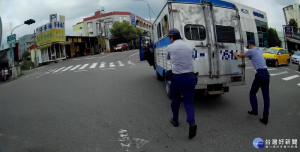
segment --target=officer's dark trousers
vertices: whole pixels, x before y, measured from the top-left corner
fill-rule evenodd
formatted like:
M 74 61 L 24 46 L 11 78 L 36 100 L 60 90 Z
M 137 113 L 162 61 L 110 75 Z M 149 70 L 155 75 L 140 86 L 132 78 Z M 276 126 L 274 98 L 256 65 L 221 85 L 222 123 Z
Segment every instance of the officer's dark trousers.
M 263 118 L 268 119 L 270 103 L 269 90 L 270 76 L 267 69 L 259 69 L 256 74 L 250 92 L 250 101 L 252 108 L 253 111 L 258 112 L 258 106 L 257 99 L 256 95 L 260 87 L 262 92 L 264 101 L 264 107 Z
M 196 83 L 196 76 L 195 78 L 194 74 L 181 74 L 179 75 L 175 74 L 172 79 L 171 84 L 171 93 L 172 101 L 171 106 L 173 114 L 173 119 L 174 121 L 178 121 L 178 115 L 180 106 L 181 96 L 183 96 L 183 99 L 186 112 L 187 116 L 187 122 L 190 123 L 195 123 L 194 114 L 194 106 L 193 102 L 194 96 L 194 91 Z

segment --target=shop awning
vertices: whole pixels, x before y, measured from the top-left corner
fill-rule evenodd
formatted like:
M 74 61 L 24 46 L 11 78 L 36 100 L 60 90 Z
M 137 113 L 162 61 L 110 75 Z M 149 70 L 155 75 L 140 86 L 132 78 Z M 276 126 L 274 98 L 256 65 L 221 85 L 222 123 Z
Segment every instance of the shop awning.
M 291 38 L 287 38 L 288 41 L 295 43 L 300 44 L 300 40 L 298 40 Z

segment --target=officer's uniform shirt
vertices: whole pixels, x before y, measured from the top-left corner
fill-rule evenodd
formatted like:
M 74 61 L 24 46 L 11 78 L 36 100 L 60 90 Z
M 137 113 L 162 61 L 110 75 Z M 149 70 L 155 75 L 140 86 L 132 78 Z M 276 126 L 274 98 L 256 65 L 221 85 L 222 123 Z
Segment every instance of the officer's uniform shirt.
M 267 69 L 266 60 L 265 60 L 263 55 L 263 51 L 258 48 L 259 47 L 254 47 L 253 49 L 249 49 L 249 51 L 245 53 L 246 58 L 247 57 L 250 57 L 253 65 L 256 70 L 261 69 Z
M 175 41 L 174 42 L 174 43 L 168 46 L 166 50 L 167 54 L 167 56 L 166 56 L 168 60 L 172 59 L 172 72 L 175 74 L 180 74 L 194 72 L 193 57 L 193 48 L 187 43 L 180 39 Z

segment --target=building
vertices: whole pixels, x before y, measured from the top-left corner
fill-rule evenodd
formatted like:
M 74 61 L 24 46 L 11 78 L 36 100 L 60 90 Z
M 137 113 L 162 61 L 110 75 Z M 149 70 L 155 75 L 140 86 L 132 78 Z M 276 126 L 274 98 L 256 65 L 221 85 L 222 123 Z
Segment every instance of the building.
M 285 17 L 286 25 L 288 25 L 290 20 L 291 19 L 295 19 L 298 24 L 298 28 L 300 28 L 299 25 L 300 27 L 300 4 L 293 4 L 295 5 L 290 5 L 286 7 L 283 8 L 284 15 Z
M 27 51 L 28 53 L 30 50 L 30 46 L 35 43 L 35 38 L 34 34 L 27 34 L 29 35 L 25 35 L 19 39 L 19 51 L 18 49 L 19 59 L 17 60 L 21 61 L 24 53 L 25 52 Z
M 268 22 L 267 15 L 265 12 L 239 3 L 228 0 L 225 0 L 235 4 L 239 11 L 240 16 L 243 35 L 244 44 L 245 46 L 247 45 L 247 41 L 251 40 L 255 41 L 257 46 L 262 47 L 268 47 Z
M 78 36 L 83 36 L 83 22 L 80 22 L 75 25 L 73 25 L 73 35 Z
M 50 14 L 50 23 L 44 24 L 46 25 L 41 26 L 36 29 L 36 42 L 38 53 L 39 60 L 39 64 L 65 59 L 66 59 L 66 53 L 65 46 L 66 42 L 65 29 L 65 17 L 60 15 L 60 19 L 61 20 L 57 21 L 57 16 L 56 14 L 52 14 L 51 16 Z
M 134 26 L 143 30 L 144 33 L 150 36 L 151 30 L 151 22 L 148 21 L 132 13 L 128 12 L 124 12 L 114 11 L 116 12 L 103 13 L 103 11 L 96 11 L 94 15 L 83 19 L 83 22 L 77 23 L 77 24 L 73 26 L 73 31 L 75 36 L 88 36 L 93 37 L 98 36 L 100 41 L 99 44 L 106 44 L 105 46 L 101 46 L 106 48 L 106 50 L 110 50 L 112 47 L 110 43 L 112 36 L 109 29 L 113 26 L 114 22 L 124 22 L 128 21 L 129 22 Z

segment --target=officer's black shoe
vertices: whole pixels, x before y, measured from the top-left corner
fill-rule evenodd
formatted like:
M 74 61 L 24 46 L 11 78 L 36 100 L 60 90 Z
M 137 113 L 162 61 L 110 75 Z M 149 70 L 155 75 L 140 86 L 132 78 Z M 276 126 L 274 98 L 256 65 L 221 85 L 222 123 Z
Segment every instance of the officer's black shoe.
M 262 118 L 261 120 L 260 118 L 260 122 L 266 125 L 268 124 L 268 119 L 266 119 Z
M 248 111 L 248 114 L 251 115 L 257 116 L 258 114 L 258 112 L 256 112 L 252 110 L 253 111 Z
M 197 125 L 195 124 L 190 124 L 189 129 L 189 139 L 191 139 L 195 137 L 197 132 Z
M 179 126 L 179 122 L 178 121 L 174 121 L 172 117 L 170 121 L 170 122 L 174 127 L 178 127 Z

